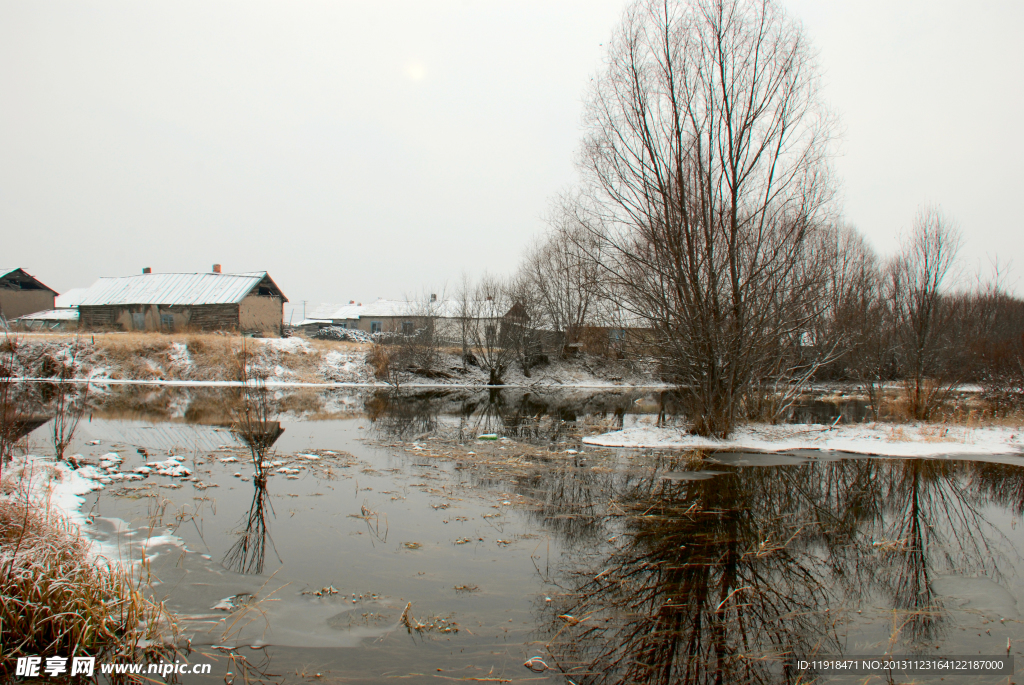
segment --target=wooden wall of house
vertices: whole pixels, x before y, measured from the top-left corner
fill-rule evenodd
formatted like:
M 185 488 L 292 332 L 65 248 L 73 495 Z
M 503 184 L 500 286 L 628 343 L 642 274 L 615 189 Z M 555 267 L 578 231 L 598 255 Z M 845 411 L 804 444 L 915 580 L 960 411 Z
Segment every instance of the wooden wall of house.
M 240 330 L 246 333 L 255 333 L 266 336 L 280 336 L 282 331 L 284 319 L 283 314 L 283 301 L 281 297 L 273 296 L 249 295 L 242 300 L 238 307 L 238 318 Z
M 127 305 L 79 306 L 81 328 L 87 330 L 113 330 L 130 331 L 134 330 L 172 332 L 177 332 L 193 330 L 200 331 L 212 331 L 217 330 L 238 331 L 239 307 L 236 303 L 187 306 Z M 143 325 L 139 325 L 138 317 L 132 315 L 141 315 Z
M 0 315 L 9 320 L 22 316 L 54 308 L 55 295 L 53 291 L 41 289 L 23 290 L 0 288 Z

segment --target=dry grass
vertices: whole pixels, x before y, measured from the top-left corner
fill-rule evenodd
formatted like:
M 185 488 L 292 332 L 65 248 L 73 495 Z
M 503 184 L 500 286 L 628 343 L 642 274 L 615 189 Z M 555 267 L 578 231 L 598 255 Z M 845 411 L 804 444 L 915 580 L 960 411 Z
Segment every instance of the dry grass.
M 0 673 L 11 678 L 17 656 L 53 655 L 97 657 L 97 661 L 120 662 L 167 659 L 173 661 L 176 651 L 172 643 L 176 627 L 163 606 L 146 598 L 137 582 L 122 569 L 107 564 L 99 565 L 88 555 L 86 543 L 75 528 L 53 512 L 28 504 L 25 495 L 17 493 L 18 486 L 7 479 L 4 489 L 16 491 L 0 501 L 0 618 L 4 658 L 0 665 Z

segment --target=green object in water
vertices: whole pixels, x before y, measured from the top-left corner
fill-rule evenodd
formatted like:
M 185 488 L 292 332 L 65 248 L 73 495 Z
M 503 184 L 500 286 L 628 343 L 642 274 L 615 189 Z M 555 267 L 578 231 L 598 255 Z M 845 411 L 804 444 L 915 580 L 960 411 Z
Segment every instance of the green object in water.
M 478 436 L 479 441 L 480 440 L 497 440 L 499 435 L 495 434 L 483 434 Z

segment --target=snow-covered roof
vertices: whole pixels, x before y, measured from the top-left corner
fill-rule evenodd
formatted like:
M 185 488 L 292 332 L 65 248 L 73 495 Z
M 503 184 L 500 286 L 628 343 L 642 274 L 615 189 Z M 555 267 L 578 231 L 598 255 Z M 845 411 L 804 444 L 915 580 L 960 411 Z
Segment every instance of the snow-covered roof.
M 265 279 L 270 280 L 266 272 L 233 274 L 209 273 L 158 273 L 144 274 L 127 277 L 107 277 L 98 279 L 80 298 L 79 306 L 94 306 L 140 304 L 179 305 L 230 304 L 239 302 Z
M 309 319 L 315 319 L 340 320 L 349 319 L 358 319 L 364 308 L 362 305 L 352 304 L 341 304 L 323 303 L 307 315 Z
M 394 300 L 380 299 L 363 307 L 359 316 L 363 318 L 378 317 L 417 317 L 428 316 L 440 318 L 458 318 L 463 304 L 456 300 L 418 301 Z M 484 311 L 475 303 L 469 303 L 469 310 Z
M 8 274 L 14 271 L 15 271 L 19 270 L 16 268 L 10 269 L 12 268 L 0 268 L 0 278 L 2 278 Z
M 62 294 L 57 296 L 54 303 L 56 308 L 64 308 L 77 306 L 89 288 L 81 287 L 83 288 L 74 288 L 69 290 Z
M 79 318 L 79 313 L 77 309 L 71 308 L 60 308 L 38 312 L 20 317 L 15 321 L 77 321 Z

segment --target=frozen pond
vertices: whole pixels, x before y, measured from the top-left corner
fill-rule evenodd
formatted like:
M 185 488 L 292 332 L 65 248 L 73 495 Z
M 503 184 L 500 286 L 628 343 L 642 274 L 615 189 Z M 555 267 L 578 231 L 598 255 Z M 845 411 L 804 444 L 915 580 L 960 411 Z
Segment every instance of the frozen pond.
M 274 429 L 272 473 L 265 490 L 254 486 L 246 442 L 219 420 L 232 392 L 207 389 L 197 396 L 178 389 L 144 397 L 111 398 L 89 419 L 83 419 L 73 450 L 95 465 L 110 451 L 119 454 L 121 474 L 175 454 L 192 473 L 190 480 L 152 474 L 142 480 L 119 480 L 88 497 L 89 533 L 109 554 L 148 559 L 156 595 L 181 617 L 198 661 L 215 660 L 213 683 L 240 669 L 239 656 L 273 682 L 528 682 L 579 683 L 656 682 L 797 683 L 793 659 L 820 654 L 1021 655 L 1024 529 L 1024 462 L 861 458 L 833 453 L 709 454 L 703 461 L 681 451 L 599 449 L 580 444 L 582 435 L 654 419 L 666 403 L 653 394 L 427 393 L 409 396 L 323 396 L 302 420 L 294 409 Z M 821 421 L 833 414 L 857 418 L 858 405 L 806 404 L 793 418 Z M 862 682 L 866 676 L 818 677 L 820 682 Z M 1004 676 L 971 677 L 971 682 L 1009 682 Z M 30 436 L 42 452 L 45 425 Z

